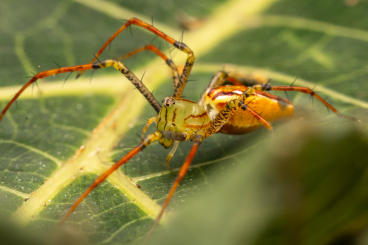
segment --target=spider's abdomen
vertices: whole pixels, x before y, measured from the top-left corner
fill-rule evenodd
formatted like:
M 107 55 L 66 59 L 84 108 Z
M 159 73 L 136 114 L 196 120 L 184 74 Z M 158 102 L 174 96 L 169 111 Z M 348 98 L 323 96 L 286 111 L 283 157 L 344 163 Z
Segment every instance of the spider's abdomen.
M 250 108 L 259 114 L 268 121 L 271 122 L 276 120 L 290 118 L 293 114 L 294 108 L 290 101 L 264 92 L 256 91 L 255 94 L 250 96 L 246 101 L 249 107 Z M 232 86 L 228 85 L 215 88 L 208 89 L 205 94 L 203 105 L 212 120 L 216 117 L 220 110 L 224 108 L 228 101 L 239 98 L 239 96 L 248 88 L 244 86 Z M 254 117 L 245 111 L 241 110 L 237 110 L 235 114 L 231 117 L 229 121 L 223 125 L 219 132 L 227 134 L 243 134 L 251 132 L 262 126 L 262 123 L 258 122 Z
M 164 103 L 158 116 L 156 121 L 158 130 L 163 130 L 174 131 L 180 133 L 186 132 L 188 135 L 192 135 L 194 133 L 199 130 L 203 130 L 207 129 L 210 125 L 211 121 L 205 109 L 195 102 L 181 98 L 176 98 L 168 97 L 163 100 L 170 99 L 170 104 L 169 106 Z M 173 141 L 168 139 L 163 139 L 159 142 L 167 148 L 170 147 Z

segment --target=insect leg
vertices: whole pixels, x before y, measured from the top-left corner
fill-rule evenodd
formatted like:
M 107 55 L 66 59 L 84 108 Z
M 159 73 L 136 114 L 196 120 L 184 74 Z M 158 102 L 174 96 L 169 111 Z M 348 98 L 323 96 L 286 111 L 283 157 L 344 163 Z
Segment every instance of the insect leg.
M 224 124 L 229 121 L 229 120 L 238 109 L 241 109 L 246 111 L 256 119 L 262 123 L 269 131 L 271 133 L 273 132 L 273 128 L 270 122 L 269 122 L 256 112 L 250 108 L 249 108 L 248 104 L 247 104 L 241 100 L 237 99 L 236 99 L 229 101 L 223 109 L 219 112 L 215 118 L 211 123 L 210 127 L 206 130 L 206 138 L 215 133 L 219 131 Z
M 95 57 L 89 62 L 92 63 L 96 60 L 105 49 L 115 38 L 117 36 L 128 27 L 131 25 L 136 25 L 141 27 L 149 31 L 150 31 L 180 50 L 188 54 L 186 63 L 182 74 L 181 75 L 179 82 L 175 89 L 174 96 L 172 97 L 180 97 L 183 91 L 195 60 L 195 57 L 193 52 L 188 46 L 181 42 L 179 42 L 163 33 L 153 26 L 140 20 L 136 18 L 132 18 L 127 22 L 108 39 L 107 41 L 97 53 Z M 83 72 L 82 70 L 77 76 L 77 79 Z
M 147 242 L 152 233 L 159 222 L 165 210 L 178 186 L 181 181 L 185 176 L 194 157 L 197 151 L 199 146 L 203 140 L 203 136 L 201 135 L 196 135 L 195 139 L 193 140 L 194 144 L 191 149 L 191 150 L 188 155 L 181 168 L 175 181 L 171 188 L 165 201 L 160 212 L 156 218 L 154 224 L 148 234 L 145 240 L 144 244 Z
M 338 117 L 340 117 L 355 121 L 361 121 L 351 116 L 345 115 L 341 113 L 316 93 L 311 89 L 306 87 L 292 86 L 274 86 L 266 84 L 261 84 L 263 85 L 255 85 L 251 87 L 247 88 L 249 89 L 244 92 L 244 95 L 247 97 L 254 93 L 256 91 L 272 91 L 270 90 L 279 91 L 292 91 L 304 93 L 309 94 L 317 99 L 321 102 L 329 109 L 335 113 Z
M 106 180 L 106 178 L 119 168 L 120 166 L 124 164 L 141 151 L 147 146 L 153 142 L 162 138 L 162 133 L 159 131 L 156 132 L 149 135 L 136 147 L 132 150 L 126 155 L 113 165 L 95 180 L 90 186 L 75 202 L 60 222 L 58 226 L 60 227 L 75 209 L 76 209 L 80 202 L 84 200 L 91 191 L 95 188 L 101 183 Z
M 177 68 L 173 61 L 170 59 L 156 47 L 153 45 L 150 44 L 135 50 L 125 55 L 116 57 L 115 59 L 118 60 L 126 59 L 144 50 L 146 50 L 150 51 L 154 53 L 163 59 L 166 63 L 171 69 L 174 83 L 174 90 L 179 82 L 180 76 Z

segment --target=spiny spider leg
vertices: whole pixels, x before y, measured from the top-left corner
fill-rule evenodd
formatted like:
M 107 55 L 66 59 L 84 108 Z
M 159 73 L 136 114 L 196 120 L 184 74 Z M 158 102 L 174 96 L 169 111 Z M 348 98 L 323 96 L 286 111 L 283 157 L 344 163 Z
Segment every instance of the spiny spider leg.
M 117 31 L 113 34 L 97 53 L 94 58 L 89 62 L 92 63 L 96 60 L 105 49 L 115 38 L 117 36 L 128 27 L 131 25 L 136 25 L 141 27 L 149 31 L 150 31 L 180 50 L 188 54 L 187 60 L 182 74 L 181 75 L 179 82 L 175 90 L 174 97 L 181 97 L 182 93 L 184 89 L 194 63 L 195 58 L 194 54 L 190 48 L 183 43 L 177 41 L 159 30 L 151 25 L 140 20 L 136 18 L 132 18 L 127 22 Z M 78 77 L 83 74 L 83 70 L 76 76 Z
M 205 90 L 206 91 L 209 89 L 222 86 L 226 81 L 233 84 L 234 85 L 238 86 L 242 86 L 247 87 L 247 85 L 243 84 L 240 80 L 233 76 L 230 76 L 227 72 L 223 71 L 218 71 L 212 78 L 209 84 Z M 206 95 L 203 93 L 201 98 L 198 103 L 203 106 L 204 99 Z M 262 93 L 259 94 L 263 94 L 263 91 Z M 280 98 L 281 100 L 283 99 L 281 98 Z
M 232 76 L 228 76 L 226 79 L 227 81 L 235 85 L 242 86 L 244 86 L 244 84 L 240 81 L 234 77 Z
M 132 83 L 141 93 L 147 100 L 156 111 L 159 112 L 161 108 L 160 104 L 158 102 L 151 92 L 148 89 L 123 63 L 113 60 L 106 60 L 104 61 L 94 63 L 94 67 L 95 69 L 108 67 L 111 66 L 118 70 L 129 79 Z
M 155 122 L 157 117 L 152 117 L 149 119 L 148 120 L 146 124 L 142 130 L 141 138 L 143 139 L 145 134 L 149 127 L 153 122 Z
M 256 112 L 247 106 L 253 101 L 248 102 L 247 104 L 243 101 L 240 99 L 235 99 L 230 101 L 229 101 L 223 109 L 219 112 L 215 118 L 211 123 L 210 127 L 206 130 L 206 138 L 219 131 L 224 124 L 229 121 L 229 119 L 233 116 L 236 111 L 236 110 L 240 109 L 246 111 L 256 119 L 262 123 L 269 131 L 272 135 L 273 129 L 273 128 L 270 122 L 269 122 Z
M 156 131 L 145 138 L 138 146 L 133 149 L 117 162 L 113 165 L 95 180 L 85 192 L 77 199 L 58 225 L 60 227 L 66 220 L 70 215 L 87 196 L 94 189 L 101 183 L 106 180 L 106 178 L 119 168 L 121 166 L 127 162 L 138 153 L 153 142 L 158 140 L 162 138 L 171 139 L 178 141 L 182 141 L 186 140 L 186 134 L 169 131 Z M 161 217 L 163 212 L 167 205 L 162 208 L 161 213 Z M 168 198 L 165 203 L 170 201 L 172 194 Z M 179 179 L 179 182 L 185 175 Z M 193 158 L 195 153 L 194 151 L 192 158 Z
M 119 56 L 114 59 L 119 60 L 126 59 L 144 50 L 146 50 L 150 51 L 154 53 L 163 59 L 170 68 L 172 71 L 172 75 L 174 83 L 174 91 L 179 83 L 180 76 L 176 66 L 172 60 L 170 59 L 156 47 L 153 45 L 150 44 L 143 47 L 137 49 L 123 56 Z
M 233 84 L 234 85 L 238 86 L 242 86 L 249 87 L 247 86 L 263 83 L 256 78 L 252 75 L 248 75 L 247 79 L 252 79 L 252 81 L 247 81 L 246 84 L 238 79 L 238 77 L 233 75 L 229 75 L 229 73 L 222 70 L 223 71 L 219 71 L 214 75 L 206 89 L 211 88 L 218 87 L 223 85 L 226 81 Z M 263 78 L 262 80 L 266 78 L 261 77 Z
M 146 244 L 151 235 L 155 228 L 158 224 L 163 214 L 173 195 L 182 179 L 185 177 L 188 170 L 191 164 L 200 144 L 202 143 L 204 136 L 200 135 L 202 134 L 197 134 L 191 139 L 194 143 L 186 159 L 181 167 L 177 177 L 168 194 L 164 204 L 163 205 L 160 212 L 156 218 L 154 223 L 149 232 L 145 240 L 144 244 Z
M 266 84 L 261 84 L 263 85 L 255 85 L 251 87 L 247 87 L 249 88 L 244 92 L 245 97 L 247 97 L 258 91 L 272 91 L 270 90 L 277 91 L 291 91 L 300 92 L 304 93 L 309 94 L 317 99 L 321 102 L 329 109 L 335 113 L 338 117 L 340 117 L 355 121 L 359 121 L 360 122 L 361 121 L 351 116 L 348 116 L 341 113 L 331 105 L 325 100 L 317 94 L 311 89 L 306 87 L 292 86 L 274 86 Z
M 211 88 L 218 87 L 222 85 L 227 81 L 228 81 L 234 84 L 235 85 L 243 85 L 242 83 L 235 78 L 234 77 L 230 77 L 227 72 L 223 71 L 218 71 L 212 78 L 209 84 L 205 90 L 206 91 Z M 205 93 L 203 93 L 201 98 L 198 103 L 199 104 L 203 106 L 204 99 L 205 97 Z
M 171 171 L 173 170 L 170 165 L 170 163 L 169 165 L 171 159 L 175 153 L 178 147 L 180 142 L 178 141 L 174 141 L 174 145 L 166 159 L 165 162 L 166 167 Z
M 17 98 L 22 94 L 24 90 L 39 79 L 58 74 L 63 73 L 69 72 L 90 70 L 103 68 L 111 66 L 120 71 L 142 94 L 156 111 L 159 112 L 161 108 L 161 106 L 153 95 L 143 83 L 123 64 L 121 62 L 113 60 L 104 60 L 106 61 L 97 62 L 93 64 L 89 64 L 76 66 L 66 67 L 44 71 L 37 74 L 22 87 L 8 103 L 1 113 L 0 116 L 0 122 L 7 111 Z
M 162 138 L 163 134 L 159 131 L 156 132 L 149 135 L 136 147 L 132 150 L 126 155 L 113 165 L 95 180 L 83 194 L 77 199 L 58 225 L 60 227 L 70 215 L 77 207 L 80 203 L 82 201 L 87 197 L 87 195 L 101 183 L 106 180 L 106 178 L 119 168 L 119 167 L 127 162 L 138 153 L 144 149 L 146 147 L 153 142 Z
M 68 67 L 59 68 L 41 72 L 35 75 L 20 89 L 8 103 L 2 111 L 0 115 L 0 119 L 1 121 L 3 117 L 9 108 L 24 91 L 24 90 L 39 79 L 54 75 L 61 73 L 89 70 L 94 69 L 93 64 L 86 64 L 88 65 L 83 65 Z

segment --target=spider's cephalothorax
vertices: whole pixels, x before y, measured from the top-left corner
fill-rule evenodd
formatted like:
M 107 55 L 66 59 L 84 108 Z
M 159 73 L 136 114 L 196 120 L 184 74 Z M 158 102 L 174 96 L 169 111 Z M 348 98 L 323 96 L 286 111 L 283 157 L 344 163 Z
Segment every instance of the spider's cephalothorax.
M 41 72 L 37 74 L 21 88 L 5 107 L 0 115 L 0 120 L 3 118 L 9 108 L 24 90 L 39 79 L 61 73 L 79 71 L 78 77 L 86 70 L 100 69 L 111 66 L 121 72 L 137 89 L 147 100 L 159 116 L 149 119 L 142 131 L 143 137 L 151 123 L 156 123 L 157 131 L 142 138 L 141 143 L 97 178 L 85 192 L 78 198 L 59 224 L 60 226 L 87 195 L 112 173 L 153 142 L 157 141 L 166 148 L 174 145 L 166 160 L 166 164 L 170 169 L 169 162 L 178 147 L 179 142 L 189 140 L 193 142 L 192 148 L 181 168 L 175 181 L 151 230 L 150 234 L 159 221 L 173 194 L 182 179 L 186 174 L 199 146 L 203 140 L 218 132 L 229 134 L 245 134 L 263 126 L 272 132 L 272 126 L 270 122 L 279 119 L 292 117 L 294 107 L 288 100 L 271 95 L 265 92 L 271 90 L 300 92 L 309 94 L 317 99 L 338 116 L 352 120 L 357 119 L 342 114 L 333 107 L 312 90 L 306 87 L 288 86 L 273 86 L 266 84 L 257 84 L 246 87 L 235 77 L 228 76 L 227 72 L 221 71 L 215 74 L 202 97 L 198 103 L 182 98 L 182 94 L 194 63 L 195 57 L 191 49 L 183 43 L 175 40 L 153 26 L 133 17 L 115 33 L 106 42 L 89 64 L 60 68 Z M 173 97 L 166 97 L 161 106 L 154 96 L 142 82 L 120 61 L 112 60 L 107 60 L 95 62 L 108 45 L 113 41 L 115 37 L 131 25 L 137 25 L 151 32 L 187 54 L 187 60 L 183 70 L 180 74 L 174 62 L 153 45 L 147 45 L 122 57 L 127 58 L 144 50 L 153 52 L 163 59 L 170 68 L 172 72 L 174 87 Z M 226 81 L 237 86 L 223 86 Z
M 205 109 L 201 106 L 195 102 L 181 98 L 166 97 L 163 101 L 163 105 L 156 120 L 157 130 L 162 131 L 164 130 L 177 132 L 180 133 L 184 133 L 190 137 L 191 136 L 199 131 L 205 132 L 205 131 L 210 125 L 211 121 Z M 159 140 L 159 143 L 165 147 L 165 148 L 169 148 L 173 144 L 173 140 L 164 138 Z

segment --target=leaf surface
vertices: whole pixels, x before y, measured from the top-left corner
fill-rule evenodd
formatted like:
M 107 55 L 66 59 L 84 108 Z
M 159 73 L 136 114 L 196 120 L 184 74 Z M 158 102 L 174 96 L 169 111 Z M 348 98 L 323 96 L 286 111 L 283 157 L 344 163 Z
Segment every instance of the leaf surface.
M 175 18 L 184 12 L 198 19 L 198 26 L 184 33 L 184 41 L 194 52 L 197 58 L 191 77 L 184 93 L 186 98 L 197 101 L 214 73 L 220 69 L 270 78 L 273 85 L 289 85 L 297 78 L 295 85 L 313 88 L 341 112 L 361 119 L 362 132 L 367 130 L 368 89 L 366 85 L 368 48 L 367 18 L 364 11 L 366 3 L 320 1 L 217 1 L 205 2 L 187 1 L 183 3 L 154 1 L 142 4 L 122 1 L 77 0 L 73 1 L 39 1 L 32 6 L 27 0 L 22 3 L 4 2 L 0 16 L 1 37 L 0 104 L 4 107 L 11 97 L 27 80 L 30 72 L 35 73 L 57 67 L 53 60 L 61 67 L 87 63 L 104 43 L 127 19 L 137 16 L 150 24 L 152 15 L 155 26 L 179 41 L 182 33 Z M 81 78 L 73 82 L 74 73 L 65 83 L 68 73 L 39 80 L 39 87 L 29 88 L 10 109 L 0 126 L 0 213 L 7 219 L 27 227 L 43 231 L 53 229 L 73 203 L 95 178 L 140 142 L 138 135 L 148 118 L 155 116 L 155 112 L 125 78 L 115 70 L 111 68 L 96 72 L 91 80 L 87 73 Z M 172 175 L 163 164 L 168 153 L 159 144 L 153 144 L 122 167 L 91 193 L 69 218 L 64 226 L 84 234 L 86 242 L 94 244 L 141 244 L 169 190 L 191 146 L 190 141 L 181 144 L 170 164 L 175 170 Z M 269 137 L 264 128 L 257 132 L 241 136 L 215 135 L 204 142 L 193 162 L 192 167 L 175 194 L 161 223 L 165 225 L 173 214 L 207 193 L 216 193 L 218 186 L 226 185 L 238 168 L 244 168 L 247 176 L 255 176 L 247 190 L 256 194 L 264 189 L 257 184 L 256 177 L 265 171 L 252 166 L 259 161 L 264 162 L 271 150 L 263 150 Z M 149 53 L 143 53 L 124 61 L 138 77 L 144 76 L 143 81 L 160 101 L 173 92 L 170 72 L 165 63 Z M 129 30 L 122 33 L 100 59 L 114 58 L 151 42 L 173 58 L 176 64 L 183 64 L 186 56 L 178 51 L 170 52 L 171 47 L 148 32 L 132 26 L 132 35 Z M 328 114 L 319 102 L 310 100 L 309 96 L 291 92 L 286 95 L 296 106 L 295 121 L 309 119 L 312 124 L 328 125 L 333 121 L 349 126 L 350 122 L 338 118 L 332 113 Z M 266 223 L 271 221 L 272 211 L 261 214 Z M 284 93 L 275 94 L 286 97 Z

